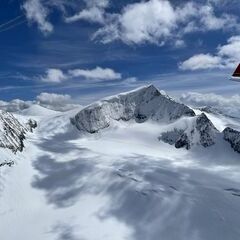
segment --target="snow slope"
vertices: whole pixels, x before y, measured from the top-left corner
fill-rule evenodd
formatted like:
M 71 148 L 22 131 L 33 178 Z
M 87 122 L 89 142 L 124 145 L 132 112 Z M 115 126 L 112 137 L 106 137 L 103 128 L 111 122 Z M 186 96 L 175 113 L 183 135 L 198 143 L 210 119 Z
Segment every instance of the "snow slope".
M 140 123 L 134 117 L 128 120 L 122 119 L 114 120 L 110 119 L 111 125 L 93 134 L 79 130 L 71 123 L 70 118 L 74 118 L 81 111 L 77 109 L 69 112 L 38 116 L 38 127 L 32 134 L 28 134 L 23 151 L 14 156 L 15 164 L 11 167 L 0 168 L 0 235 L 3 240 L 24 240 L 28 239 L 41 240 L 152 240 L 160 239 L 165 240 L 227 240 L 238 240 L 240 235 L 239 223 L 240 219 L 240 155 L 231 148 L 229 142 L 225 141 L 221 132 L 231 120 L 221 115 L 211 115 L 213 125 L 217 124 L 217 129 L 214 144 L 206 148 L 201 145 L 195 144 L 188 151 L 184 148 L 177 149 L 173 146 L 158 139 L 162 134 L 175 127 L 196 126 L 196 117 L 184 116 L 175 120 L 166 118 L 162 121 L 157 121 L 153 118 Z

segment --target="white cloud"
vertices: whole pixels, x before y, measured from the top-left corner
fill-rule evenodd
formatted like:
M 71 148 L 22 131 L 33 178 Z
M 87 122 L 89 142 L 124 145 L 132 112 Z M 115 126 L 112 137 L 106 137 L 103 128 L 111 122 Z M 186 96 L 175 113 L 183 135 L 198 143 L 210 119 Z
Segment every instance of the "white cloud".
M 46 70 L 46 72 L 44 76 L 42 76 L 38 77 L 38 79 L 44 82 L 51 83 L 61 83 L 66 80 L 70 80 L 76 78 L 80 78 L 90 80 L 99 81 L 118 80 L 122 79 L 122 75 L 119 73 L 112 70 L 114 69 L 97 67 L 93 69 L 72 69 L 65 72 L 64 72 L 60 69 L 51 68 Z
M 180 69 L 185 70 L 192 69 L 190 70 L 205 69 L 214 68 L 218 67 L 222 67 L 221 62 L 221 58 L 217 56 L 213 56 L 209 54 L 197 54 L 199 55 L 195 55 L 182 63 L 181 62 Z
M 148 41 L 151 42 L 155 42 L 160 39 L 164 39 L 170 36 L 172 31 L 175 27 L 176 20 L 176 16 L 173 8 L 169 2 L 165 1 L 152 0 L 148 2 L 143 2 L 129 5 L 125 8 L 120 18 L 121 28 L 121 32 L 122 38 L 126 41 L 132 43 L 139 43 Z
M 27 0 L 22 6 L 25 12 L 27 18 L 30 23 L 32 23 L 32 22 L 37 24 L 40 30 L 41 31 L 46 34 L 47 33 L 49 33 L 53 31 L 53 25 L 47 20 L 48 14 L 48 10 L 46 6 L 42 4 L 40 0 Z
M 236 17 L 228 14 L 224 13 L 219 16 L 216 15 L 214 10 L 215 10 L 213 5 L 209 4 L 209 3 L 205 5 L 198 4 L 191 2 L 190 2 L 181 8 L 178 8 L 177 12 L 180 20 L 186 24 L 183 28 L 184 33 L 192 32 L 205 31 L 210 31 L 224 29 L 233 29 L 237 27 L 237 21 Z
M 203 69 L 224 68 L 234 68 L 239 63 L 240 49 L 240 36 L 234 36 L 230 38 L 229 38 L 226 44 L 218 47 L 215 55 L 209 54 L 201 54 L 195 55 L 186 60 L 179 65 L 180 69 L 185 70 L 196 70 Z
M 53 69 L 48 69 L 46 72 L 45 76 L 40 77 L 40 80 L 44 82 L 55 83 L 60 83 L 65 80 L 66 80 L 67 76 L 64 74 L 62 70 L 58 69 L 55 69 L 51 68 Z
M 80 20 L 85 20 L 90 22 L 94 22 L 103 23 L 104 21 L 104 11 L 101 9 L 94 7 L 93 8 L 87 9 L 85 9 L 74 15 L 70 17 L 66 17 L 65 20 L 68 23 L 74 22 Z
M 36 100 L 41 104 L 43 104 L 56 105 L 60 103 L 64 103 L 65 104 L 70 102 L 71 100 L 71 96 L 69 95 L 63 95 L 61 94 L 49 93 L 44 92 L 42 93 L 36 97 Z
M 122 78 L 121 74 L 114 71 L 113 69 L 107 68 L 96 67 L 95 69 L 87 70 L 79 69 L 69 70 L 68 72 L 70 76 L 75 77 L 83 77 L 87 79 L 104 80 L 117 80 Z
M 227 44 L 222 46 L 218 47 L 218 55 L 222 57 L 223 58 L 227 57 L 226 58 L 233 62 L 238 61 L 239 61 L 240 51 L 240 35 L 238 36 L 234 36 L 228 39 Z
M 148 42 L 162 45 L 167 41 L 177 41 L 181 40 L 182 36 L 190 32 L 219 30 L 224 29 L 230 29 L 238 27 L 236 17 L 226 14 L 222 14 L 218 16 L 215 14 L 213 6 L 209 4 L 199 4 L 192 2 L 182 4 L 176 7 L 168 1 L 156 0 L 151 0 L 147 1 L 144 1 L 127 5 L 120 14 L 108 15 L 108 18 L 104 26 L 97 31 L 94 35 L 93 39 L 100 39 L 104 44 L 116 40 L 121 40 L 128 44 L 140 44 Z
M 86 4 L 86 8 L 77 13 L 72 16 L 68 17 L 65 17 L 65 21 L 69 23 L 74 22 L 80 20 L 84 20 L 86 21 L 99 23 L 103 24 L 105 20 L 105 8 L 107 8 L 109 4 L 109 0 L 84 0 L 85 4 Z
M 80 107 L 80 105 L 73 104 L 73 101 L 70 95 L 66 94 L 60 94 L 43 92 L 36 97 L 37 102 L 35 102 L 41 106 L 54 110 L 59 111 L 66 111 L 72 109 L 76 107 Z
M 228 96 L 228 97 L 211 93 L 207 94 L 198 93 L 194 92 L 190 92 L 182 95 L 180 99 L 183 103 L 188 104 L 192 106 L 198 107 L 202 107 L 207 106 L 212 108 L 229 115 L 231 116 L 240 117 L 240 95 Z
M 155 43 L 163 42 L 166 38 L 170 36 L 173 30 L 176 26 L 176 17 L 175 12 L 171 4 L 167 1 L 153 0 L 149 0 L 151 1 L 131 4 L 127 5 L 123 10 L 122 13 L 111 18 L 106 25 L 97 32 L 94 37 L 96 38 L 100 37 L 104 43 L 109 42 L 115 40 L 120 39 L 124 42 L 130 44 L 138 44 L 146 42 L 150 42 Z
M 19 99 L 15 99 L 9 102 L 3 101 L 0 100 L 0 109 L 6 111 L 11 112 L 15 112 L 23 110 L 31 106 L 32 102 L 30 101 L 24 101 Z
M 116 40 L 120 40 L 127 44 L 136 44 L 151 43 L 161 45 L 168 41 L 178 46 L 184 35 L 193 32 L 197 32 L 221 30 L 228 30 L 239 29 L 238 18 L 227 13 L 226 9 L 219 7 L 221 3 L 216 4 L 216 0 L 194 1 L 180 1 L 174 4 L 169 0 L 150 0 L 140 1 L 133 3 L 126 4 L 119 12 L 111 12 L 107 10 L 110 8 L 110 0 L 44 0 L 25 0 L 23 7 L 30 22 L 36 22 L 42 32 L 47 33 L 53 31 L 53 26 L 47 19 L 49 13 L 57 9 L 63 14 L 63 19 L 68 23 L 83 20 L 93 23 L 97 23 L 101 25 L 99 29 L 93 35 L 92 39 L 99 40 L 104 43 L 108 43 Z M 84 2 L 85 5 L 79 11 L 80 2 Z

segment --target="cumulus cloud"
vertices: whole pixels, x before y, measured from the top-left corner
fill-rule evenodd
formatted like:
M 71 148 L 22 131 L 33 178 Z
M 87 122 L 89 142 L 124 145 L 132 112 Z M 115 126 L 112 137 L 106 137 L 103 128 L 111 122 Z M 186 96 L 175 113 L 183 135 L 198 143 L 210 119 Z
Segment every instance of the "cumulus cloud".
M 47 70 L 44 76 L 40 76 L 39 79 L 44 82 L 53 83 L 61 83 L 66 80 L 68 79 L 69 80 L 75 78 L 81 78 L 89 80 L 101 81 L 116 80 L 120 80 L 123 76 L 119 73 L 112 70 L 114 69 L 97 67 L 93 69 L 72 69 L 65 72 L 64 72 L 60 69 L 54 69 L 52 68 Z
M 69 70 L 69 75 L 73 77 L 83 77 L 87 79 L 104 80 L 118 80 L 122 78 L 121 74 L 114 71 L 113 69 L 107 68 L 96 67 L 95 69 L 87 70 L 79 69 Z
M 66 94 L 60 94 L 43 92 L 36 97 L 36 102 L 37 104 L 46 108 L 51 109 L 57 111 L 65 111 L 78 107 L 80 107 L 80 105 L 75 104 L 74 105 L 73 100 L 70 95 Z
M 240 117 L 240 95 L 236 95 L 228 97 L 211 93 L 207 94 L 198 93 L 194 92 L 190 92 L 186 94 L 183 94 L 180 98 L 181 101 L 186 104 L 196 107 L 202 107 L 206 106 L 211 107 L 225 114 L 235 117 Z
M 223 67 L 221 64 L 221 58 L 217 56 L 213 56 L 209 54 L 197 54 L 199 55 L 195 55 L 182 63 L 180 66 L 180 69 L 185 70 L 189 69 L 193 70 L 202 69 L 206 69 L 219 67 Z
M 70 102 L 71 100 L 71 96 L 69 95 L 63 95 L 61 94 L 49 93 L 44 92 L 42 93 L 36 97 L 36 99 L 40 105 L 52 105 L 65 104 Z
M 169 1 L 150 0 L 150 1 L 131 4 L 127 5 L 123 10 L 121 14 L 117 15 L 113 18 L 102 28 L 98 30 L 94 36 L 94 38 L 99 38 L 105 43 L 115 40 L 119 39 L 126 43 L 131 44 L 138 44 L 142 43 L 147 42 L 157 43 L 162 42 L 168 37 L 169 37 L 176 26 L 176 17 L 175 12 L 172 6 Z
M 177 46 L 184 46 L 183 36 L 191 32 L 225 30 L 239 29 L 238 18 L 225 12 L 223 7 L 220 10 L 220 3 L 216 4 L 216 0 L 192 1 L 179 1 L 174 3 L 169 0 L 151 0 L 126 3 L 122 9 L 116 12 L 108 11 L 110 7 L 110 0 L 48 0 L 26 0 L 23 7 L 30 22 L 36 22 L 41 30 L 46 33 L 53 30 L 52 24 L 47 20 L 50 10 L 58 9 L 62 12 L 64 21 L 68 23 L 82 20 L 94 23 L 100 24 L 98 30 L 93 34 L 92 39 L 107 43 L 117 40 L 119 40 L 127 44 L 138 44 L 149 43 L 162 45 L 168 42 L 172 43 Z M 79 5 L 82 8 L 79 10 Z M 82 1 L 84 4 L 80 4 Z
M 65 81 L 67 77 L 63 72 L 63 71 L 59 69 L 55 69 L 51 68 L 51 69 L 46 70 L 46 74 L 45 75 L 40 77 L 40 80 L 44 82 L 55 83 L 60 83 L 64 81 L 64 79 Z
M 41 0 L 27 0 L 22 6 L 25 12 L 26 17 L 30 23 L 36 23 L 41 31 L 46 34 L 47 33 L 49 33 L 53 31 L 53 26 L 47 19 L 49 11 L 47 7 L 43 4 L 42 4 Z
M 216 54 L 201 54 L 195 55 L 186 60 L 179 65 L 180 69 L 185 70 L 196 70 L 203 69 L 224 68 L 235 68 L 239 61 L 240 51 L 240 36 L 234 36 L 230 38 L 229 38 L 226 44 L 218 47 L 217 50 Z
M 168 40 L 173 40 L 178 41 L 185 34 L 190 32 L 219 30 L 223 28 L 230 29 L 237 27 L 237 18 L 228 14 L 223 14 L 219 16 L 215 14 L 213 6 L 209 4 L 204 5 L 192 2 L 189 2 L 176 7 L 170 1 L 154 0 L 147 1 L 143 1 L 138 3 L 129 4 L 124 8 L 120 14 L 108 16 L 110 18 L 103 27 L 98 30 L 94 35 L 93 39 L 100 39 L 104 44 L 116 40 L 121 40 L 128 44 L 140 44 L 148 42 L 162 45 Z

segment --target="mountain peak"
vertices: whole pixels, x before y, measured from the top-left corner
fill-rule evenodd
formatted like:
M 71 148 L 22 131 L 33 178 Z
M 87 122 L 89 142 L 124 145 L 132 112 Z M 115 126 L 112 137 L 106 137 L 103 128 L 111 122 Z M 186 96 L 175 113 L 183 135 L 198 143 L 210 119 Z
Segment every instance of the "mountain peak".
M 98 132 L 101 128 L 102 129 L 109 127 L 113 121 L 117 121 L 121 120 L 125 121 L 134 120 L 137 122 L 144 122 L 148 120 L 159 121 L 164 121 L 166 122 L 175 120 L 183 116 L 195 116 L 194 111 L 185 105 L 177 102 L 166 95 L 161 93 L 154 85 L 148 85 L 136 89 L 129 92 L 121 93 L 117 95 L 105 98 L 99 101 L 84 108 L 76 115 L 72 121 L 80 131 L 85 131 L 92 133 Z

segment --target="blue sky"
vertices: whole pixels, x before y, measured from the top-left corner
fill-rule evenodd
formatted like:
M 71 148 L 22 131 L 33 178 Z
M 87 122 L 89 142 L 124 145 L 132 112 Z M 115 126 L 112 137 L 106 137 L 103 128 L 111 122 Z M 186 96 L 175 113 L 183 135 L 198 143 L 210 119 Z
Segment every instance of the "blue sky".
M 240 58 L 240 22 L 239 15 L 240 1 L 211 0 L 193 1 L 175 1 L 151 0 L 147 1 L 127 0 L 27 0 L 23 1 L 11 0 L 1 0 L 0 27 L 1 64 L 0 71 L 0 92 L 2 101 L 17 98 L 28 100 L 33 99 L 42 92 L 62 94 L 68 94 L 80 102 L 87 102 L 106 95 L 113 94 L 147 84 L 152 83 L 171 94 L 176 95 L 189 91 L 212 92 L 231 95 L 239 93 L 240 84 L 228 81 L 229 77 Z

